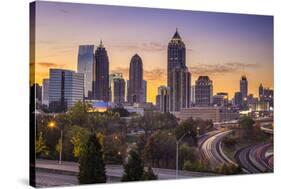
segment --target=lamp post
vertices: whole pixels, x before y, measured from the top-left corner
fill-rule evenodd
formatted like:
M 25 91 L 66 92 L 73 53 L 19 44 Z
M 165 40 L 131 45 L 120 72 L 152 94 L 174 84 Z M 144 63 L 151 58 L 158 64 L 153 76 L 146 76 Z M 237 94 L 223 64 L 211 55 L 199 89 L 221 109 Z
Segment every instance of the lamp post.
M 179 148 L 179 144 L 182 140 L 187 134 L 190 134 L 190 131 L 188 131 L 188 133 L 183 134 L 176 142 L 176 180 L 178 177 L 178 165 L 179 151 L 178 153 Z
M 63 142 L 63 129 L 60 129 L 60 141 L 59 146 L 60 144 L 59 151 L 59 164 L 63 163 L 62 162 L 62 150 L 63 144 L 62 146 Z M 53 128 L 57 127 L 56 122 L 52 121 L 50 123 L 49 121 L 48 127 L 52 129 Z

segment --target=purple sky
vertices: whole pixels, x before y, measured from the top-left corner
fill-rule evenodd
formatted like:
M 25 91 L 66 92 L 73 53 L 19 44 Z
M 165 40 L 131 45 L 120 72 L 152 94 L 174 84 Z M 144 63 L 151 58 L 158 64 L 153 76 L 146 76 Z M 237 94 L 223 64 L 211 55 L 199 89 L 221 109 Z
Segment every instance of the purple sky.
M 209 75 L 214 83 L 214 92 L 224 91 L 229 92 L 232 97 L 234 92 L 239 90 L 239 80 L 242 74 L 246 74 L 249 81 L 249 92 L 257 95 L 257 88 L 260 83 L 273 88 L 273 16 L 231 14 L 175 10 L 142 8 L 136 8 L 67 3 L 43 2 L 37 2 L 36 33 L 36 80 L 40 83 L 43 78 L 48 77 L 48 68 L 53 67 L 60 67 L 75 70 L 77 65 L 78 44 L 97 44 L 102 39 L 109 55 L 111 72 L 123 72 L 126 79 L 130 59 L 137 52 L 142 58 L 145 72 L 144 76 L 148 81 L 148 101 L 154 101 L 158 85 L 166 84 L 167 45 L 177 27 L 187 49 L 187 65 L 192 74 L 192 84 L 199 75 Z

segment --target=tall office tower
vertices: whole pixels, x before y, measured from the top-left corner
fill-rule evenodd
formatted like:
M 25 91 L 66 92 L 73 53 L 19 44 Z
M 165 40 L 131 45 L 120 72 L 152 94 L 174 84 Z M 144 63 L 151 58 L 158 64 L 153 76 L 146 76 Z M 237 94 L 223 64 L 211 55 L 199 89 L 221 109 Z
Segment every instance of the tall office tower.
M 84 74 L 80 73 L 75 73 L 74 71 L 61 69 L 50 69 L 49 72 L 49 107 L 52 112 L 62 112 L 66 111 L 71 107 L 78 101 L 83 101 L 84 87 Z
M 182 40 L 177 30 L 176 31 L 174 35 L 168 45 L 168 52 L 167 77 L 167 85 L 169 89 L 169 111 L 173 112 L 178 111 L 180 111 L 181 108 L 185 108 L 190 107 L 190 95 L 191 79 L 190 77 L 191 75 L 186 66 L 186 50 L 185 45 Z M 176 83 L 179 82 L 181 83 Z
M 148 81 L 144 80 L 141 82 L 143 83 L 142 86 L 142 97 L 141 100 L 142 98 L 141 102 L 146 103 L 147 101 L 147 82 Z
M 261 102 L 268 102 L 270 107 L 273 107 L 274 103 L 273 100 L 274 96 L 274 92 L 273 89 L 265 88 L 261 85 L 263 84 L 260 84 L 259 89 L 259 98 Z
M 195 94 L 196 106 L 210 106 L 212 103 L 213 89 L 213 85 L 212 80 L 210 80 L 208 76 L 198 76 L 200 77 L 196 80 L 195 89 Z
M 259 99 L 261 100 L 263 96 L 264 92 L 262 83 L 261 85 L 260 83 L 259 90 Z
M 84 75 L 84 97 L 87 98 L 92 98 L 92 92 L 93 74 L 93 70 L 95 61 L 94 54 L 94 45 L 81 45 L 79 46 L 78 57 L 77 72 L 79 73 L 83 73 Z
M 169 104 L 169 99 L 168 88 L 165 86 L 160 86 L 158 89 L 158 93 L 157 97 L 158 95 L 159 111 L 164 112 L 168 112 Z
M 116 103 L 118 105 L 122 105 L 125 101 L 125 81 L 121 73 L 117 73 L 115 74 L 111 74 L 112 80 L 110 87 L 111 90 L 112 102 Z
M 195 105 L 195 85 L 192 85 L 191 88 L 191 106 Z
M 94 72 L 93 77 L 94 75 L 93 82 L 93 98 L 96 100 L 102 100 L 106 102 L 110 101 L 109 96 L 109 91 L 110 93 L 109 86 L 109 61 L 108 57 L 107 52 L 101 41 L 100 44 L 95 52 L 95 57 Z
M 190 107 L 190 91 L 191 79 L 190 81 L 191 76 L 187 69 L 188 68 L 176 67 L 172 70 L 171 77 L 171 88 L 173 89 L 172 93 L 170 90 L 169 99 L 171 104 L 169 104 L 169 111 L 172 112 L 177 112 L 181 110 L 181 108 L 185 108 Z
M 235 92 L 234 99 L 234 105 L 239 106 L 241 106 L 243 102 L 242 93 L 240 92 Z
M 248 92 L 248 82 L 246 76 L 243 75 L 241 78 L 240 83 L 240 93 L 241 91 L 243 101 L 246 101 L 247 100 Z
M 42 104 L 47 105 L 48 107 L 49 103 L 49 79 L 43 79 L 42 86 Z
M 143 103 L 146 97 L 146 86 L 146 82 L 143 81 L 143 66 L 141 57 L 137 54 L 135 54 L 131 59 L 130 63 L 129 74 L 128 86 L 127 101 L 131 103 Z
M 114 88 L 113 83 L 113 78 L 123 78 L 123 77 L 122 73 L 111 73 L 113 74 L 109 74 L 109 101 L 112 102 L 113 102 L 113 97 L 114 99 L 113 94 L 113 86 Z

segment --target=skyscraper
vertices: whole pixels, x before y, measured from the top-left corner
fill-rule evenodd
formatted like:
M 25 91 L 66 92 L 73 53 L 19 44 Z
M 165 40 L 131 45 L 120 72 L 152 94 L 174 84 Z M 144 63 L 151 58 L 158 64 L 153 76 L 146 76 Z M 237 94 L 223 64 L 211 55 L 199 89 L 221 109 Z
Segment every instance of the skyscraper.
M 131 58 L 129 72 L 128 88 L 127 101 L 131 103 L 144 103 L 146 100 L 146 81 L 143 80 L 143 65 L 141 57 L 137 54 L 136 54 Z
M 110 86 L 111 90 L 112 102 L 116 103 L 118 105 L 123 105 L 121 104 L 125 102 L 125 81 L 121 73 L 116 73 L 118 74 L 111 74 L 112 78 L 111 87 Z
M 79 73 L 83 73 L 84 75 L 84 97 L 87 98 L 92 98 L 92 94 L 93 76 L 93 70 L 95 61 L 94 54 L 94 45 L 81 45 L 79 46 L 78 57 L 77 72 Z
M 170 91 L 169 99 L 170 99 L 170 109 L 171 112 L 176 112 L 180 111 L 181 108 L 185 108 L 190 107 L 190 90 L 191 82 L 190 78 L 191 78 L 190 74 L 187 69 L 188 68 L 178 67 L 174 67 L 171 73 L 171 87 L 173 91 Z
M 261 99 L 263 96 L 263 86 L 264 85 L 260 84 L 259 89 L 259 98 Z
M 199 76 L 197 80 L 196 79 L 195 88 L 195 96 L 196 106 L 208 106 L 212 105 L 213 87 L 212 79 L 211 81 L 208 76 Z
M 47 105 L 49 105 L 49 79 L 43 79 L 42 86 L 42 104 Z
M 274 93 L 273 89 L 265 88 L 261 85 L 263 84 L 260 84 L 259 89 L 259 98 L 261 102 L 268 102 L 270 107 L 273 107 L 274 105 L 273 99 L 274 97 Z
M 235 92 L 234 99 L 234 105 L 239 106 L 241 106 L 243 102 L 242 93 L 240 92 Z
M 110 101 L 109 100 L 109 91 L 110 93 L 109 86 L 109 61 L 108 57 L 107 52 L 101 41 L 100 44 L 95 52 L 95 59 L 93 79 L 93 96 L 95 100 L 102 100 L 106 102 Z
M 65 111 L 74 105 L 77 101 L 81 101 L 83 100 L 84 82 L 84 74 L 80 73 L 75 73 L 74 71 L 61 69 L 50 69 L 49 72 L 50 79 L 49 80 L 49 107 L 52 112 L 61 112 Z
M 167 80 L 167 85 L 169 89 L 169 111 L 171 112 L 180 111 L 181 108 L 185 108 L 190 107 L 190 97 L 191 79 L 191 75 L 186 66 L 186 50 L 185 45 L 180 36 L 178 32 L 178 30 L 177 29 L 168 45 L 168 54 L 167 75 L 168 75 Z
M 158 101 L 159 111 L 164 112 L 168 112 L 169 104 L 168 88 L 165 86 L 160 86 L 158 89 Z
M 147 101 L 147 82 L 148 81 L 144 80 L 141 82 L 143 83 L 142 88 L 142 92 L 143 90 L 142 95 L 142 100 L 140 100 L 144 103 L 148 102 Z
M 195 85 L 192 85 L 191 88 L 191 106 L 195 105 Z
M 248 92 L 248 83 L 247 79 L 245 75 L 244 74 L 241 78 L 240 83 L 240 93 L 241 91 L 243 101 L 246 101 L 247 100 Z

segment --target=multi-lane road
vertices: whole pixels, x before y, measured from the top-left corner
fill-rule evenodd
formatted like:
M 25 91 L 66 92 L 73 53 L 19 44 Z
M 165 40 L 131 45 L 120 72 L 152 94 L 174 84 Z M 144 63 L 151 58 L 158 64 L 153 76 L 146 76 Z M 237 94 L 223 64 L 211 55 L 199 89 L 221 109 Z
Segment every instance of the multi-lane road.
M 199 147 L 201 155 L 203 158 L 208 160 L 211 166 L 211 167 L 215 168 L 223 164 L 235 164 L 232 160 L 227 157 L 224 153 L 221 146 L 222 140 L 224 137 L 232 132 L 232 130 L 229 130 L 225 131 L 218 131 L 212 132 L 201 139 L 199 143 Z
M 273 150 L 272 143 L 260 143 L 262 144 L 251 145 L 241 149 L 237 151 L 236 155 L 235 153 L 235 158 L 239 165 L 248 173 L 256 173 L 269 172 L 273 172 Z
M 74 162 L 62 162 L 62 165 L 58 164 L 58 161 L 46 160 L 36 160 L 36 177 L 35 182 L 37 186 L 58 186 L 74 185 L 78 183 L 77 176 L 79 168 L 79 164 Z M 119 182 L 123 174 L 123 167 L 120 165 L 107 165 L 106 168 L 107 178 L 107 182 Z M 158 175 L 158 180 L 176 179 L 176 171 L 171 169 L 152 168 L 154 172 Z M 207 173 L 187 171 L 179 171 L 177 179 L 191 178 L 198 177 L 215 176 L 216 174 L 211 173 Z

